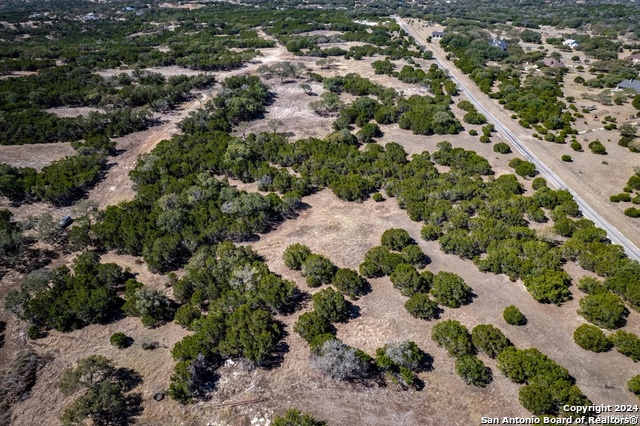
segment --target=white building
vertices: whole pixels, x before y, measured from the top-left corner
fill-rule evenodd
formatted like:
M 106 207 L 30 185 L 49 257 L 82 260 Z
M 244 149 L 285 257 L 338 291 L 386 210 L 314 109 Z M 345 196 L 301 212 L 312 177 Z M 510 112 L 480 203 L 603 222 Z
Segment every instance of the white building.
M 571 48 L 571 49 L 575 49 L 579 45 L 575 40 L 571 39 L 566 39 L 562 44 Z

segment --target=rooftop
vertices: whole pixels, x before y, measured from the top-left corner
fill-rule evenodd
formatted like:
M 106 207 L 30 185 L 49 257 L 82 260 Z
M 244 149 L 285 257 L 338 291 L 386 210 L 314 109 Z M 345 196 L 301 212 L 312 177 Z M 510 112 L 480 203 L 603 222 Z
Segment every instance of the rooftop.
M 640 80 L 632 79 L 630 80 L 628 79 L 621 82 L 617 85 L 618 88 L 625 89 L 630 89 L 635 91 L 640 94 Z
M 549 67 L 556 68 L 564 67 L 566 65 L 560 60 L 558 60 L 554 58 L 544 58 L 543 62 L 545 66 Z

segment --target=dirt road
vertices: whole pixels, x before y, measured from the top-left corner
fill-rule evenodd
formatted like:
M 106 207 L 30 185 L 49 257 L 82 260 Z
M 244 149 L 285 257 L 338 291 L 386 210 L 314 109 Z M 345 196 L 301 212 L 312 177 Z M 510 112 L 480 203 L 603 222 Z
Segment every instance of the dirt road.
M 424 38 L 412 27 L 402 19 L 396 18 L 400 26 L 421 45 L 433 51 L 436 63 L 442 68 L 448 71 L 453 81 L 457 84 L 459 89 L 476 107 L 480 112 L 486 115 L 489 121 L 493 123 L 498 131 L 529 161 L 535 164 L 539 172 L 553 185 L 559 189 L 566 189 L 572 193 L 584 216 L 594 221 L 597 226 L 605 230 L 609 238 L 613 243 L 621 245 L 629 257 L 640 261 L 640 249 L 627 237 L 634 236 L 636 241 L 638 235 L 623 218 L 614 217 L 619 215 L 602 202 L 598 198 L 590 189 L 567 174 L 549 166 L 550 160 L 545 153 L 537 152 L 523 142 L 531 137 L 522 131 L 521 127 L 510 118 L 483 93 L 476 86 L 469 78 L 456 68 L 454 64 L 447 60 L 445 52 L 435 43 L 428 44 Z

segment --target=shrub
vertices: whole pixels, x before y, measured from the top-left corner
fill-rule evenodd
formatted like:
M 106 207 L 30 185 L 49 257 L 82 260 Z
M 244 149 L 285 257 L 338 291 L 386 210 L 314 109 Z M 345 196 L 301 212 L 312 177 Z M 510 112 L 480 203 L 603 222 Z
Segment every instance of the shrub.
M 362 127 L 356 134 L 357 138 L 360 143 L 368 143 L 373 142 L 373 139 L 382 136 L 381 128 L 375 123 L 365 123 Z
M 547 188 L 547 183 L 545 179 L 541 177 L 537 177 L 532 180 L 532 187 L 535 191 L 536 190 L 543 188 Z
M 318 336 L 332 332 L 332 326 L 326 318 L 315 311 L 311 311 L 300 315 L 294 326 L 293 330 L 300 335 L 303 339 L 309 343 Z
M 299 411 L 295 409 L 290 409 L 282 416 L 276 416 L 271 424 L 273 426 L 325 426 L 328 424 L 323 421 L 317 420 L 308 414 L 304 414 Z
M 600 141 L 596 140 L 591 142 L 588 146 L 592 153 L 600 155 L 606 155 L 607 153 L 606 148 L 602 144 Z
M 421 232 L 421 238 L 426 241 L 433 241 L 438 239 L 442 235 L 442 231 L 440 227 L 436 225 L 432 224 L 427 224 L 422 227 Z
M 571 237 L 576 229 L 575 222 L 567 217 L 559 217 L 555 222 L 553 226 L 553 231 L 557 234 L 564 237 Z
M 456 320 L 446 320 L 435 325 L 432 330 L 431 337 L 438 345 L 445 348 L 451 356 L 459 357 L 467 355 L 475 355 L 475 350 L 470 335 L 466 327 Z
M 369 374 L 371 363 L 370 357 L 360 351 L 347 345 L 336 339 L 332 339 L 325 342 L 320 349 L 318 354 L 314 355 L 312 359 L 315 367 L 336 380 L 346 380 L 361 379 L 367 377 Z
M 391 228 L 384 232 L 381 238 L 381 244 L 391 250 L 400 251 L 408 245 L 413 243 L 413 239 L 409 235 L 408 231 L 401 229 Z
M 416 293 L 423 293 L 429 290 L 425 285 L 422 279 L 414 267 L 408 264 L 399 264 L 390 276 L 390 279 L 393 284 L 394 288 L 399 289 L 404 296 L 410 296 Z
M 471 335 L 474 346 L 479 350 L 486 353 L 490 358 L 496 358 L 503 350 L 512 345 L 512 343 L 505 336 L 500 329 L 492 325 L 481 324 L 473 328 Z
M 402 250 L 401 254 L 407 264 L 413 265 L 415 268 L 420 269 L 424 268 L 429 262 L 429 259 L 418 245 L 412 244 L 407 246 Z
M 407 301 L 404 306 L 407 311 L 414 317 L 426 320 L 438 318 L 440 311 L 436 302 L 432 301 L 427 294 L 421 293 L 414 293 Z
M 190 329 L 191 325 L 193 321 L 201 317 L 201 313 L 199 308 L 189 303 L 179 307 L 176 311 L 174 318 L 174 321 L 185 328 Z
M 313 304 L 315 310 L 317 314 L 325 318 L 330 322 L 342 322 L 347 320 L 349 316 L 349 310 L 347 302 L 342 294 L 330 288 L 327 288 L 320 291 L 312 296 Z
M 284 251 L 283 258 L 285 265 L 291 269 L 296 270 L 300 270 L 303 264 L 312 253 L 310 249 L 305 245 L 297 243 L 288 246 Z
M 510 305 L 504 309 L 503 313 L 503 317 L 507 324 L 519 326 L 525 325 L 527 322 L 526 318 L 516 306 Z
M 627 382 L 627 386 L 628 390 L 635 394 L 636 396 L 640 396 L 640 375 L 637 375 L 633 377 Z
M 582 151 L 582 146 L 579 142 L 575 141 L 571 142 L 571 149 L 578 152 Z
M 387 344 L 382 348 L 376 349 L 376 355 L 381 352 L 392 362 L 399 367 L 405 367 L 412 371 L 418 370 L 422 367 L 425 357 L 425 353 L 419 348 L 415 342 L 411 341 L 401 341 Z
M 477 136 L 478 134 L 478 132 L 474 129 L 472 129 L 468 131 L 469 135 L 473 136 Z
M 171 302 L 162 292 L 146 286 L 130 278 L 126 284 L 125 296 L 126 301 L 122 307 L 122 309 L 127 315 L 140 317 L 143 324 L 147 327 L 152 327 L 156 325 L 173 319 L 174 313 Z
M 579 280 L 577 285 L 578 289 L 584 293 L 589 294 L 595 294 L 609 291 L 604 286 L 602 282 L 595 278 L 587 276 L 584 276 Z
M 613 195 L 609 197 L 611 202 L 616 202 L 614 203 L 621 202 L 630 202 L 631 198 L 630 194 L 626 192 L 623 192 L 616 195 Z
M 572 162 L 572 159 L 570 155 L 562 155 L 561 158 L 562 161 L 565 162 Z
M 301 270 L 302 276 L 306 277 L 306 281 L 309 287 L 318 287 L 321 285 L 330 283 L 334 275 L 335 267 L 329 259 L 321 255 L 311 254 L 307 258 L 302 265 Z
M 611 335 L 610 338 L 617 350 L 622 354 L 631 358 L 635 362 L 640 361 L 640 339 L 634 334 L 619 330 Z
M 507 154 L 511 153 L 511 149 L 508 144 L 507 144 L 503 142 L 499 142 L 493 146 L 493 151 L 497 153 L 506 154 Z
M 596 294 L 590 294 L 581 299 L 579 303 L 580 308 L 577 312 L 590 322 L 604 328 L 611 329 L 619 327 L 623 324 L 625 318 L 628 312 L 624 305 L 623 301 L 617 296 L 609 292 L 601 292 Z
M 482 143 L 489 143 L 491 142 L 489 136 L 485 135 L 483 135 L 479 137 L 479 141 Z
M 385 200 L 381 193 L 377 192 L 372 195 L 372 199 L 376 202 L 381 202 Z
M 455 274 L 441 271 L 435 276 L 431 293 L 437 302 L 447 307 L 453 308 L 457 308 L 465 304 L 469 303 L 473 293 L 471 288 L 466 284 L 462 278 Z
M 492 381 L 492 377 L 491 370 L 485 366 L 483 362 L 475 356 L 462 356 L 456 359 L 455 366 L 456 372 L 467 384 L 471 384 L 478 387 L 484 387 Z
M 342 268 L 337 271 L 332 280 L 333 285 L 341 292 L 352 299 L 356 299 L 366 293 L 367 285 L 366 281 L 354 270 L 345 268 Z
M 79 361 L 74 368 L 66 370 L 62 376 L 59 386 L 62 393 L 68 396 L 82 389 L 82 395 L 66 407 L 62 419 L 62 424 L 85 424 L 84 419 L 91 419 L 91 424 L 128 424 L 131 413 L 139 409 L 139 402 L 134 398 L 130 398 L 124 395 L 123 391 L 134 376 L 127 370 L 120 374 L 122 370 L 116 369 L 112 362 L 103 356 L 93 355 Z
M 640 209 L 638 209 L 634 207 L 630 207 L 626 209 L 625 208 L 624 213 L 625 215 L 632 218 L 636 218 L 640 217 Z
M 509 167 L 514 168 L 515 172 L 519 175 L 523 177 L 534 177 L 537 172 L 534 164 L 530 162 L 522 160 L 518 158 L 515 158 L 508 163 Z
M 404 262 L 403 257 L 399 254 L 390 252 L 388 248 L 380 246 L 371 249 L 366 253 L 364 261 L 359 268 L 362 275 L 368 278 L 373 278 L 391 274 L 395 269 L 397 265 Z
M 123 349 L 129 346 L 129 341 L 130 341 L 129 337 L 125 334 L 121 332 L 117 332 L 110 336 L 110 344 L 120 349 Z
M 575 343 L 584 349 L 596 352 L 602 352 L 610 350 L 613 344 L 599 328 L 595 326 L 587 324 L 583 324 L 574 331 L 573 335 Z

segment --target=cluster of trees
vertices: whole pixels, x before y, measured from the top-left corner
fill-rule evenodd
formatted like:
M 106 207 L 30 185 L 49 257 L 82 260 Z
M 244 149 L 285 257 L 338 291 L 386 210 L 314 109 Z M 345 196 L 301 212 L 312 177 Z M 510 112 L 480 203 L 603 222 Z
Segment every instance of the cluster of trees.
M 624 325 L 628 311 L 620 297 L 614 294 L 601 284 L 600 280 L 590 277 L 583 277 L 579 283 L 579 288 L 588 294 L 579 301 L 580 308 L 577 312 L 590 322 L 600 327 L 608 329 L 613 329 L 618 328 Z
M 245 240 L 258 233 L 266 232 L 275 224 L 294 212 L 302 195 L 307 193 L 306 184 L 267 164 L 253 148 L 262 141 L 234 139 L 218 128 L 228 128 L 237 121 L 253 117 L 263 109 L 269 94 L 257 77 L 232 77 L 225 82 L 223 91 L 204 112 L 204 116 L 194 115 L 184 124 L 188 133 L 162 142 L 150 153 L 141 157 L 131 174 L 137 193 L 136 200 L 107 208 L 104 213 L 104 219 L 92 227 L 91 232 L 96 246 L 144 256 L 151 269 L 165 272 L 178 268 L 202 245 L 228 240 Z M 263 195 L 241 191 L 214 177 L 215 174 L 225 174 L 247 181 L 263 179 L 268 189 L 277 186 L 287 193 L 282 199 L 275 194 Z M 272 141 L 277 144 L 286 143 L 281 137 Z M 301 188 L 300 192 L 291 190 Z
M 459 134 L 463 129 L 462 125 L 448 108 L 448 102 L 438 102 L 436 98 L 425 96 L 413 95 L 405 101 L 408 108 L 399 118 L 398 123 L 401 129 L 411 130 L 414 134 L 427 135 L 438 134 L 442 135 L 447 134 Z
M 384 186 L 387 196 L 396 197 L 400 207 L 406 210 L 411 219 L 424 222 L 423 239 L 438 239 L 444 251 L 474 260 L 481 270 L 507 274 L 513 281 L 521 277 L 535 299 L 545 303 L 562 303 L 570 298 L 570 277 L 561 270 L 565 260 L 575 260 L 584 267 L 601 275 L 607 275 L 613 291 L 628 301 L 635 301 L 636 263 L 625 258 L 621 248 L 607 243 L 605 234 L 586 219 L 580 219 L 579 208 L 568 191 L 548 189 L 543 178 L 535 178 L 532 182 L 535 193 L 530 196 L 523 196 L 524 188 L 513 175 L 504 175 L 486 183 L 480 176 L 494 173 L 487 160 L 472 151 L 452 147 L 448 142 L 439 143 L 437 152 L 414 155 L 409 162 L 406 153 L 399 144 L 388 143 L 384 148 L 373 142 L 359 151 L 357 139 L 344 129 L 328 136 L 324 141 L 312 138 L 286 143 L 280 138 L 263 134 L 247 140 L 251 155 L 244 156 L 252 161 L 245 166 L 250 169 L 263 162 L 291 168 L 299 174 L 299 182 L 306 182 L 308 193 L 317 188 L 329 186 L 339 198 L 352 201 L 362 199 Z M 391 275 L 398 263 L 404 263 L 399 254 L 388 255 L 383 247 L 371 252 L 370 257 L 376 262 L 366 262 L 361 272 L 365 276 Z M 563 245 L 555 246 L 539 237 L 527 227 L 528 221 L 544 222 L 554 220 L 553 231 L 569 239 Z M 433 163 L 449 167 L 451 171 L 440 173 Z
M 563 129 L 566 133 L 571 130 L 571 122 L 576 119 L 568 112 L 564 112 L 565 105 L 558 99 L 563 96 L 560 87 L 565 69 L 561 69 L 551 76 L 527 76 L 525 80 L 520 80 L 520 73 L 513 69 L 513 64 L 536 61 L 542 57 L 540 52 L 525 52 L 515 43 L 509 43 L 506 52 L 487 43 L 491 36 L 477 22 L 461 21 L 453 21 L 449 25 L 449 32 L 440 40 L 443 48 L 456 56 L 455 65 L 469 75 L 479 88 L 503 104 L 505 109 L 515 112 L 520 119 L 520 124 L 525 127 L 539 124 L 550 130 Z M 501 67 L 487 66 L 487 61 L 498 61 Z M 529 31 L 533 37 L 539 38 L 539 34 L 529 30 L 524 37 L 529 37 Z M 479 115 L 471 114 L 468 118 L 480 120 Z M 499 81 L 498 90 L 494 90 L 495 81 Z
M 329 91 L 338 95 L 343 91 L 360 97 L 347 105 L 342 104 L 337 96 L 325 93 L 322 100 L 309 104 L 319 115 L 327 115 L 339 111 L 338 117 L 333 124 L 335 130 L 348 129 L 352 123 L 364 128 L 358 134 L 360 142 L 370 142 L 373 137 L 381 136 L 379 128 L 372 125 L 366 126 L 374 118 L 378 124 L 387 124 L 398 123 L 402 129 L 409 129 L 418 134 L 457 134 L 462 130 L 462 126 L 449 109 L 451 97 L 456 94 L 456 85 L 434 64 L 427 73 L 420 69 L 405 66 L 397 77 L 403 81 L 414 82 L 429 86 L 433 96 L 424 96 L 414 95 L 408 98 L 401 97 L 392 89 L 383 87 L 355 74 L 325 78 L 322 85 Z M 368 97 L 375 96 L 377 100 Z
M 610 196 L 610 201 L 615 202 L 631 202 L 634 204 L 640 204 L 640 173 L 636 173 L 628 179 L 627 183 L 622 192 L 618 194 Z M 632 206 L 624 210 L 624 214 L 633 218 L 640 217 L 640 210 Z
M 51 113 L 35 109 L 29 109 L 7 112 L 0 115 L 0 137 L 3 145 L 17 145 L 39 143 L 47 143 L 69 141 L 75 141 L 92 136 L 103 135 L 110 137 L 118 137 L 146 129 L 153 123 L 151 111 L 146 108 L 138 108 L 124 107 L 115 109 L 102 113 L 94 111 L 86 115 L 75 118 L 61 118 Z
M 430 320 L 439 316 L 441 309 L 438 304 L 446 307 L 457 308 L 470 302 L 473 294 L 472 289 L 456 274 L 442 271 L 435 275 L 427 270 L 420 272 L 428 263 L 429 259 L 405 230 L 392 228 L 385 231 L 381 238 L 382 246 L 372 248 L 365 255 L 364 262 L 359 266 L 360 271 L 365 277 L 372 278 L 388 275 L 394 287 L 398 289 L 403 295 L 409 297 L 405 305 L 408 312 L 415 317 Z
M 311 287 L 317 287 L 323 284 L 333 284 L 343 295 L 348 296 L 354 300 L 368 292 L 369 284 L 358 273 L 358 272 L 348 268 L 338 268 L 327 258 L 321 255 L 313 254 L 307 246 L 297 243 L 287 247 L 283 255 L 285 265 L 294 270 L 299 270 L 306 279 L 307 284 Z
M 206 88 L 214 83 L 214 77 L 202 75 L 190 77 L 178 76 L 167 78 L 157 73 L 135 70 L 131 75 L 123 73 L 107 79 L 93 73 L 86 67 L 66 65 L 44 71 L 36 75 L 0 81 L 0 109 L 3 113 L 0 118 L 0 136 L 4 145 L 75 141 L 79 139 L 98 135 L 121 136 L 144 129 L 152 124 L 151 110 L 164 111 L 172 109 L 189 98 L 192 90 Z M 75 107 L 85 106 L 103 108 L 105 112 L 92 112 L 85 117 L 61 118 L 42 109 L 62 106 Z
M 213 247 L 202 247 L 189 262 L 186 275 L 173 283 L 174 295 L 182 305 L 176 312 L 176 321 L 195 332 L 176 344 L 172 350 L 173 357 L 178 361 L 171 379 L 169 394 L 173 399 L 185 404 L 206 395 L 207 389 L 211 389 L 214 383 L 213 372 L 227 358 L 244 358 L 255 365 L 262 366 L 271 363 L 282 335 L 282 325 L 273 318 L 274 313 L 289 313 L 297 301 L 297 290 L 294 284 L 272 273 L 256 253 L 249 248 L 226 242 Z
M 469 124 L 478 125 L 484 124 L 487 122 L 486 117 L 482 114 L 478 112 L 474 105 L 470 102 L 466 100 L 463 100 L 458 103 L 458 107 L 466 112 L 463 118 L 464 122 Z
M 53 162 L 38 172 L 32 168 L 19 168 L 6 164 L 0 164 L 0 194 L 9 198 L 12 202 L 17 203 L 34 200 L 48 201 L 57 206 L 69 205 L 74 201 L 80 199 L 102 176 L 107 163 L 106 155 L 100 153 L 86 153 L 88 154 L 68 157 Z
M 517 158 L 513 158 L 508 164 L 510 168 L 511 166 L 517 174 L 525 178 L 530 177 L 534 177 L 537 173 L 537 171 L 534 164 L 530 162 Z
M 3 210 L 0 210 L 0 267 L 5 268 L 13 267 L 18 264 L 24 253 L 31 243 L 29 239 L 24 236 L 18 223 L 13 220 L 13 214 L 8 210 Z
M 376 27 L 371 27 L 342 16 L 306 11 L 299 11 L 300 16 L 289 16 L 286 23 L 279 19 L 265 29 L 267 33 L 277 37 L 279 42 L 285 46 L 288 51 L 300 56 L 326 57 L 337 56 L 359 60 L 366 56 L 387 55 L 395 59 L 417 57 L 423 55 L 412 40 L 398 35 L 399 27 L 395 22 L 383 22 L 371 15 L 366 18 L 378 20 Z M 347 42 L 359 42 L 364 44 L 346 49 L 335 46 L 323 49 L 323 45 L 330 43 L 345 43 Z M 339 34 L 329 35 L 310 35 L 305 33 L 317 30 L 324 30 L 339 31 Z
M 523 406 L 536 415 L 547 415 L 567 417 L 574 417 L 575 413 L 565 411 L 564 407 L 591 404 L 587 398 L 575 384 L 575 380 L 567 371 L 537 349 L 533 348 L 521 350 L 509 345 L 496 358 L 498 362 L 498 368 L 515 383 L 525 384 L 519 391 L 519 399 Z
M 83 424 L 89 418 L 94 425 L 122 425 L 129 424 L 130 418 L 140 413 L 141 395 L 128 393 L 141 382 L 140 377 L 135 371 L 123 368 L 116 368 L 111 360 L 103 356 L 93 355 L 79 361 L 74 367 L 65 371 L 59 383 L 60 390 L 67 396 L 82 392 L 83 393 L 67 406 L 63 413 L 62 420 L 64 424 Z
M 492 372 L 476 355 L 479 350 L 492 358 L 496 358 L 507 349 L 514 346 L 499 329 L 491 325 L 482 324 L 477 326 L 469 333 L 468 329 L 458 321 L 448 320 L 437 324 L 433 327 L 431 337 L 438 345 L 446 349 L 449 355 L 456 358 L 455 366 L 457 374 L 467 383 L 482 388 L 492 381 Z
M 125 279 L 125 274 L 117 264 L 100 264 L 98 255 L 94 252 L 85 252 L 74 259 L 71 268 L 63 266 L 52 271 L 44 269 L 35 271 L 28 275 L 19 290 L 11 290 L 5 300 L 5 308 L 31 324 L 30 336 L 37 337 L 42 330 L 51 328 L 62 331 L 68 331 L 84 327 L 89 324 L 103 323 L 113 318 L 120 310 L 120 299 L 117 294 L 122 289 Z

